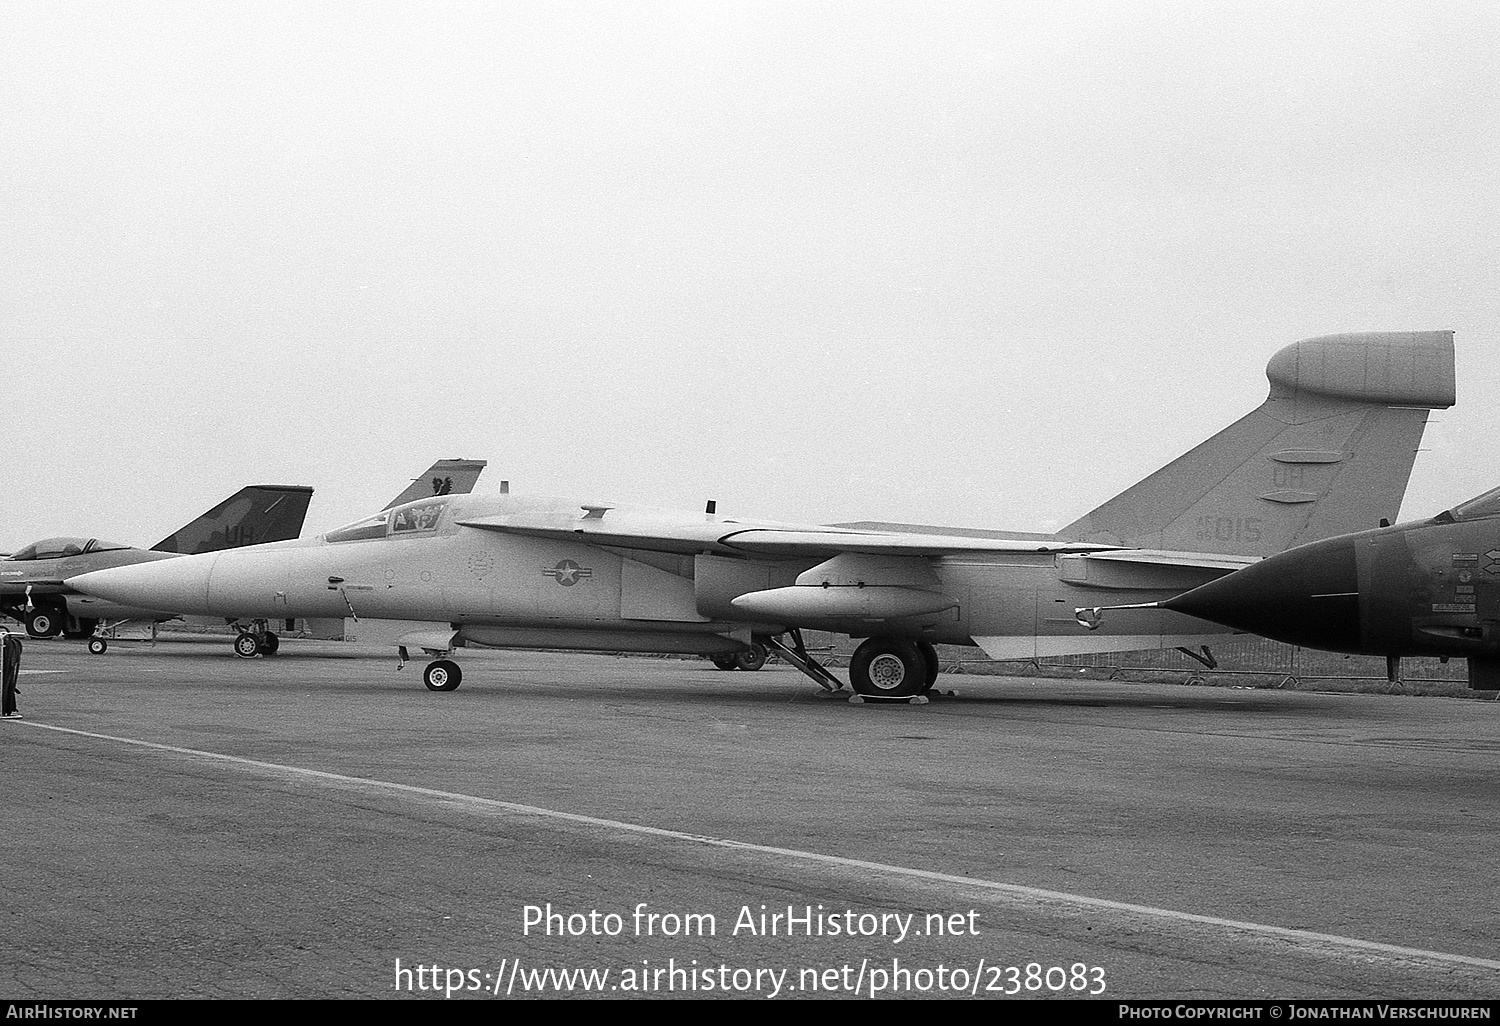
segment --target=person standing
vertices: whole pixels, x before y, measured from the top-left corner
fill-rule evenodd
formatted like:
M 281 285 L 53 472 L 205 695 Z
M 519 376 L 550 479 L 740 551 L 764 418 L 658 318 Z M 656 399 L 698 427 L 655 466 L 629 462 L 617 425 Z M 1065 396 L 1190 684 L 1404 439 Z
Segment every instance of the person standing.
M 22 648 L 20 638 L 8 632 L 0 631 L 0 718 L 21 718 L 16 702 L 17 686 Z

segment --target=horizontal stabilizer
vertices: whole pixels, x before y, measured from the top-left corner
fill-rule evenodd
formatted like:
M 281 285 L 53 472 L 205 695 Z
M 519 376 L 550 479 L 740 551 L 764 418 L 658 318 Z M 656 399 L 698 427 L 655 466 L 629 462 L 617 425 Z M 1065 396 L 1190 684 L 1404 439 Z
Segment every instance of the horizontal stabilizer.
M 1105 589 L 1186 591 L 1256 562 L 1259 557 L 1242 557 L 1157 550 L 1116 550 L 1087 554 L 1071 554 L 1062 556 L 1059 561 L 1060 580 L 1073 584 Z
M 1221 573 L 1225 573 L 1242 568 L 1258 561 L 1260 557 L 1233 556 L 1210 553 L 1195 553 L 1170 550 L 1124 549 L 1101 551 L 1087 554 L 1088 559 L 1127 564 L 1139 564 L 1169 568 L 1188 568 Z

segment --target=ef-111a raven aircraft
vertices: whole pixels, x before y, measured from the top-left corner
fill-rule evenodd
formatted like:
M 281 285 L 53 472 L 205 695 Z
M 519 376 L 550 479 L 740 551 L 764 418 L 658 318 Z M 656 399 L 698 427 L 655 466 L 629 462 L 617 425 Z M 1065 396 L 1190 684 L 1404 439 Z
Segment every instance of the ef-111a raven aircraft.
M 1466 657 L 1470 688 L 1500 691 L 1500 489 L 1495 489 L 1426 520 L 1343 535 L 1293 548 L 1180 595 L 1150 605 L 1077 609 L 1082 626 L 1098 624 L 1106 612 L 1111 619 L 1128 619 L 1144 608 L 1173 610 L 1294 645 L 1353 654 L 1385 655 L 1391 681 L 1399 680 L 1402 656 Z
M 69 584 L 102 598 L 219 615 L 376 617 L 434 622 L 397 640 L 404 661 L 409 647 L 437 656 L 423 676 L 430 690 L 452 690 L 462 678 L 451 652 L 461 645 L 694 653 L 723 657 L 768 645 L 830 691 L 843 685 L 806 651 L 800 631 L 819 628 L 864 639 L 850 663 L 851 684 L 860 695 L 911 698 L 932 687 L 938 671 L 935 643 L 976 645 L 997 659 L 1205 644 L 1226 628 L 1169 609 L 1152 610 L 1122 629 L 1078 630 L 1075 607 L 1165 599 L 1298 544 L 1359 529 L 1378 516 L 1396 516 L 1429 411 L 1454 403 L 1453 333 L 1449 331 L 1328 335 L 1284 347 L 1269 363 L 1270 396 L 1259 408 L 1055 535 L 1013 534 L 887 524 L 825 525 L 778 523 L 526 496 L 437 496 L 396 507 L 317 538 L 86 574 Z
M 64 584 L 67 578 L 100 569 L 295 538 L 300 534 L 313 489 L 305 486 L 256 485 L 242 489 L 147 550 L 88 537 L 54 537 L 30 544 L 0 561 L 0 613 L 22 621 L 31 637 L 90 637 L 102 620 L 165 619 L 174 614 L 156 612 L 156 607 L 123 606 L 78 593 Z M 100 637 L 91 644 L 95 651 L 104 651 L 104 641 Z

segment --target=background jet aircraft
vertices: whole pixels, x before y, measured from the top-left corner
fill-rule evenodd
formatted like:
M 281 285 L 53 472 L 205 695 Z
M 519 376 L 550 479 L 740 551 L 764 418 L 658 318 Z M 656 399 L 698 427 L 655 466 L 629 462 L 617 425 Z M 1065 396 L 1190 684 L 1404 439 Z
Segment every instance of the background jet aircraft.
M 1162 607 L 1291 644 L 1346 653 L 1387 656 L 1392 680 L 1399 679 L 1399 658 L 1408 655 L 1467 657 L 1470 688 L 1500 691 L 1500 489 L 1495 489 L 1426 521 L 1353 533 L 1300 546 L 1158 604 Z M 1138 614 L 1122 610 L 1108 615 L 1122 617 Z
M 1140 602 L 1168 598 L 1290 546 L 1363 527 L 1372 516 L 1395 517 L 1429 411 L 1455 402 L 1452 332 L 1333 335 L 1288 345 L 1269 362 L 1270 396 L 1258 409 L 1054 536 L 786 524 L 513 496 L 439 496 L 406 504 L 315 539 L 93 573 L 70 583 L 105 598 L 211 613 L 232 609 L 270 617 L 353 615 L 441 622 L 444 627 L 412 633 L 398 643 L 444 656 L 457 644 L 696 653 L 719 657 L 768 644 L 829 689 L 842 685 L 807 653 L 799 631 L 819 628 L 866 639 L 851 660 L 850 679 L 857 693 L 890 697 L 914 696 L 931 687 L 938 672 L 935 643 L 972 644 L 998 659 L 1201 644 L 1225 629 L 1172 610 L 1155 609 L 1122 629 L 1079 632 L 1072 612 L 1086 600 Z M 444 657 L 428 665 L 423 681 L 433 690 L 452 690 L 462 678 L 457 664 Z
M 227 548 L 296 538 L 300 533 L 313 489 L 305 486 L 258 485 L 244 488 L 147 550 L 87 537 L 54 537 L 31 544 L 0 561 L 0 612 L 24 622 L 31 637 L 89 637 L 102 619 L 166 618 L 148 608 L 119 606 L 78 594 L 63 583 L 67 578 L 95 570 L 168 558 L 176 555 L 211 552 Z
M 163 620 L 176 618 L 179 611 L 165 611 L 154 607 L 124 606 L 77 593 L 63 584 L 66 578 L 94 570 L 262 543 L 294 539 L 300 535 L 313 490 L 306 486 L 262 486 L 249 486 L 146 550 L 94 538 L 60 537 L 37 542 L 0 561 L 0 612 L 23 621 L 32 637 L 90 637 L 102 621 Z M 468 493 L 487 462 L 446 458 L 436 462 L 389 503 L 388 507 L 420 495 Z M 278 642 L 262 619 L 236 639 L 237 650 L 275 651 Z M 92 651 L 102 654 L 108 643 L 100 636 L 89 643 Z

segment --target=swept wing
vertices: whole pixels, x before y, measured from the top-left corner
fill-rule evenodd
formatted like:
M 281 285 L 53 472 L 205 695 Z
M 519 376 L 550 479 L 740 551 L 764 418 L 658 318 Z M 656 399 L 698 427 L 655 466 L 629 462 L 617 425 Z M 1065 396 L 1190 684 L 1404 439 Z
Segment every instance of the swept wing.
M 1115 547 L 1103 544 L 1063 542 L 1049 539 L 960 536 L 748 521 L 709 519 L 695 523 L 676 513 L 582 505 L 577 516 L 548 511 L 497 515 L 459 519 L 458 526 L 534 537 L 583 542 L 611 547 L 688 554 L 746 555 L 777 558 L 831 556 L 843 553 L 857 553 L 932 557 L 970 553 L 1076 553 L 1104 551 Z

